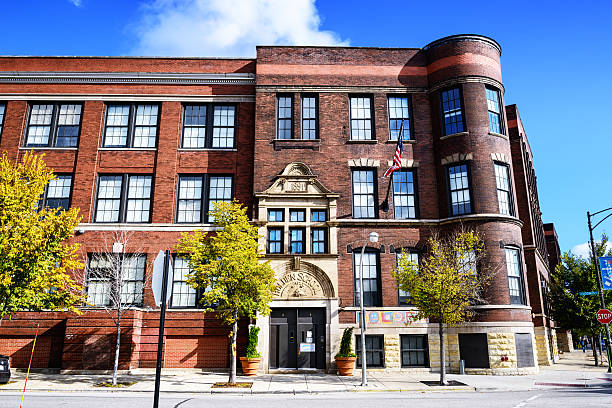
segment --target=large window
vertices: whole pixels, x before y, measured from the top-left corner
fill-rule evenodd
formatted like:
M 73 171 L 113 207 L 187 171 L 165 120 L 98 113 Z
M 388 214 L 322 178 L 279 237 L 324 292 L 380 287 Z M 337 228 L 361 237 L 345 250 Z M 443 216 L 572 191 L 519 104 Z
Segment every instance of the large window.
M 499 93 L 497 90 L 489 87 L 486 87 L 487 106 L 488 110 L 489 124 L 489 128 L 490 132 L 496 133 L 500 134 L 503 133 L 503 129 L 501 117 L 501 111 Z
M 72 183 L 72 175 L 58 174 L 55 179 L 49 181 L 48 185 L 45 187 L 45 191 L 40 203 L 40 207 L 47 207 L 57 209 L 67 209 L 70 207 L 70 203 Z
M 25 142 L 25 146 L 40 147 L 77 147 L 81 120 L 81 115 L 82 105 L 78 104 L 33 104 L 30 108 L 30 112 L 26 134 Z
M 460 88 L 455 88 L 449 89 L 441 92 L 441 97 L 443 117 L 443 135 L 448 135 L 458 133 L 464 131 L 464 125 L 461 93 Z
M 268 228 L 267 252 L 269 254 L 279 254 L 283 252 L 283 228 Z
M 416 218 L 416 204 L 415 181 L 415 172 L 411 170 L 400 170 L 393 172 L 393 198 L 394 218 L 401 219 Z
M 191 271 L 187 259 L 175 256 L 173 264 L 173 277 L 171 303 L 171 307 L 196 307 L 198 298 L 197 294 L 197 290 L 190 285 L 187 280 Z
M 327 228 L 311 228 L 311 240 L 312 246 L 311 253 L 316 254 L 320 254 L 327 253 Z
M 411 262 L 417 265 L 419 264 L 419 253 L 415 250 L 397 250 L 396 255 L 396 266 L 398 265 L 399 257 L 403 255 L 408 258 Z M 398 288 L 398 301 L 399 305 L 409 305 L 411 304 L 410 300 L 410 296 L 409 292 L 403 290 Z
M 402 133 L 403 137 L 402 140 L 411 140 L 410 125 L 410 103 L 408 97 L 393 96 L 389 96 L 388 101 L 389 118 L 390 140 L 398 140 L 398 138 L 401 126 L 403 125 Z
M 156 147 L 158 121 L 159 105 L 147 104 L 124 104 L 118 105 L 110 104 L 107 106 L 106 119 L 106 123 L 104 136 L 103 147 L 134 148 L 152 148 Z
M 366 335 L 365 338 L 366 348 L 365 346 L 366 354 L 366 363 L 367 367 L 384 367 L 384 335 Z M 357 367 L 361 367 L 361 337 L 356 335 L 356 343 Z
M 423 367 L 428 366 L 428 339 L 427 335 L 400 335 L 401 345 L 401 363 L 402 367 Z
M 374 170 L 367 170 L 352 170 L 352 177 L 353 218 L 375 218 L 376 214 L 376 199 L 377 195 L 376 182 L 374 174 Z
M 372 122 L 373 122 L 372 113 L 372 99 L 368 96 L 350 96 L 350 136 L 351 140 L 370 140 L 374 138 Z
M 289 233 L 290 237 L 289 248 L 290 253 L 295 254 L 301 254 L 305 253 L 305 249 L 306 245 L 305 240 L 305 228 L 290 228 Z
M 521 259 L 519 250 L 515 248 L 505 248 L 507 270 L 510 299 L 510 304 L 526 304 L 521 266 Z
M 511 187 L 509 175 L 509 165 L 498 163 L 494 163 L 494 168 L 495 172 L 497 193 L 500 214 L 510 215 L 514 215 L 514 210 L 512 202 Z
M 124 305 L 142 305 L 143 301 L 146 259 L 145 255 L 122 254 L 89 254 L 89 267 L 87 273 L 87 303 L 94 306 L 111 306 L 120 303 Z
M 450 214 L 453 216 L 472 213 L 470 186 L 469 181 L 468 164 L 459 164 L 447 167 L 448 184 L 450 204 Z
M 277 95 L 277 139 L 291 139 L 293 136 L 293 98 L 289 95 Z
M 0 136 L 2 133 L 4 118 L 5 114 L 6 106 L 5 104 L 0 104 Z
M 374 252 L 365 251 L 363 261 L 363 286 L 364 306 L 368 307 L 377 306 L 382 306 L 381 297 L 379 273 L 378 262 L 378 254 Z M 354 281 L 355 297 L 355 305 L 360 305 L 359 294 L 359 286 L 361 251 L 358 249 L 354 249 L 353 256 Z
M 318 139 L 318 101 L 316 95 L 304 95 L 301 100 L 302 114 L 302 139 L 307 139 L 309 140 Z
M 178 185 L 177 223 L 195 223 L 214 222 L 208 213 L 213 209 L 213 203 L 218 202 L 231 202 L 233 181 L 232 176 L 194 175 L 180 175 Z
M 152 175 L 100 175 L 98 179 L 98 185 L 95 218 L 95 222 L 115 222 L 138 223 L 149 223 L 150 219 L 152 195 Z
M 235 144 L 235 129 L 236 123 L 235 112 L 236 108 L 232 105 L 206 104 L 202 105 L 184 105 L 182 148 L 233 148 Z

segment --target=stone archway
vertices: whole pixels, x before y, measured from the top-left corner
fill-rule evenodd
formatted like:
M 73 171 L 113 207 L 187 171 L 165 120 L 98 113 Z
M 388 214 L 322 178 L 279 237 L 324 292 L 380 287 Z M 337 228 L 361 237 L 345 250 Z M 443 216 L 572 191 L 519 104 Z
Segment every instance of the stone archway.
M 335 297 L 335 293 L 333 285 L 327 274 L 317 266 L 307 262 L 298 262 L 297 266 L 295 261 L 290 261 L 283 264 L 280 276 L 277 280 L 276 288 L 273 295 L 276 298 L 284 299 L 291 298 L 331 298 Z

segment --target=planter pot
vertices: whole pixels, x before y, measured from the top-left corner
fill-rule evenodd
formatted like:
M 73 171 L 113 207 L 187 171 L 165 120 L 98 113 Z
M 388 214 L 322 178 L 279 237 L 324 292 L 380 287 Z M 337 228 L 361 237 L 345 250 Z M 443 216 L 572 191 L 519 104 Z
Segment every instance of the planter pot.
M 338 375 L 343 376 L 352 376 L 355 365 L 356 357 L 335 357 L 336 362 L 338 370 Z
M 243 375 L 248 376 L 256 376 L 261 360 L 261 358 L 256 358 L 248 359 L 245 357 L 240 357 L 240 360 L 242 368 Z

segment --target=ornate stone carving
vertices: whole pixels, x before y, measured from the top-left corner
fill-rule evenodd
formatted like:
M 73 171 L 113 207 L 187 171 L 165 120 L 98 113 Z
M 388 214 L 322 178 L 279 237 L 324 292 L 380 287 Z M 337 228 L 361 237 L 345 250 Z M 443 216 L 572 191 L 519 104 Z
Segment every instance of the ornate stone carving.
M 282 278 L 277 281 L 274 297 L 284 298 L 299 297 L 321 297 L 324 295 L 322 286 L 315 277 L 307 273 L 299 271 L 301 272 L 290 272 L 285 274 Z

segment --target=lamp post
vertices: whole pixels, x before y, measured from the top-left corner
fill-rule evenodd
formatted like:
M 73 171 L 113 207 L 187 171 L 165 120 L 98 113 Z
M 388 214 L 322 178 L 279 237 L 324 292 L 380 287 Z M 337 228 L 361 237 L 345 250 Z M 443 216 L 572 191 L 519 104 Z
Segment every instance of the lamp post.
M 590 243 L 592 256 L 592 260 L 595 265 L 595 270 L 597 277 L 598 287 L 602 309 L 606 308 L 599 265 L 595 248 L 593 234 L 593 230 L 609 217 L 612 216 L 612 213 L 607 215 L 593 226 L 592 227 L 591 218 L 601 213 L 612 210 L 612 207 L 591 214 L 588 210 L 587 213 L 588 226 L 590 237 Z M 612 354 L 610 346 L 610 335 L 609 324 L 605 324 L 606 338 L 606 348 L 608 360 L 608 373 L 612 373 L 612 363 L 611 358 Z
M 367 386 L 366 361 L 366 345 L 365 338 L 366 322 L 363 293 L 363 259 L 366 247 L 369 242 L 378 242 L 379 235 L 375 232 L 371 232 L 365 241 L 361 251 L 359 270 L 359 287 L 360 309 L 361 344 L 361 355 L 362 377 L 362 381 L 361 386 Z

